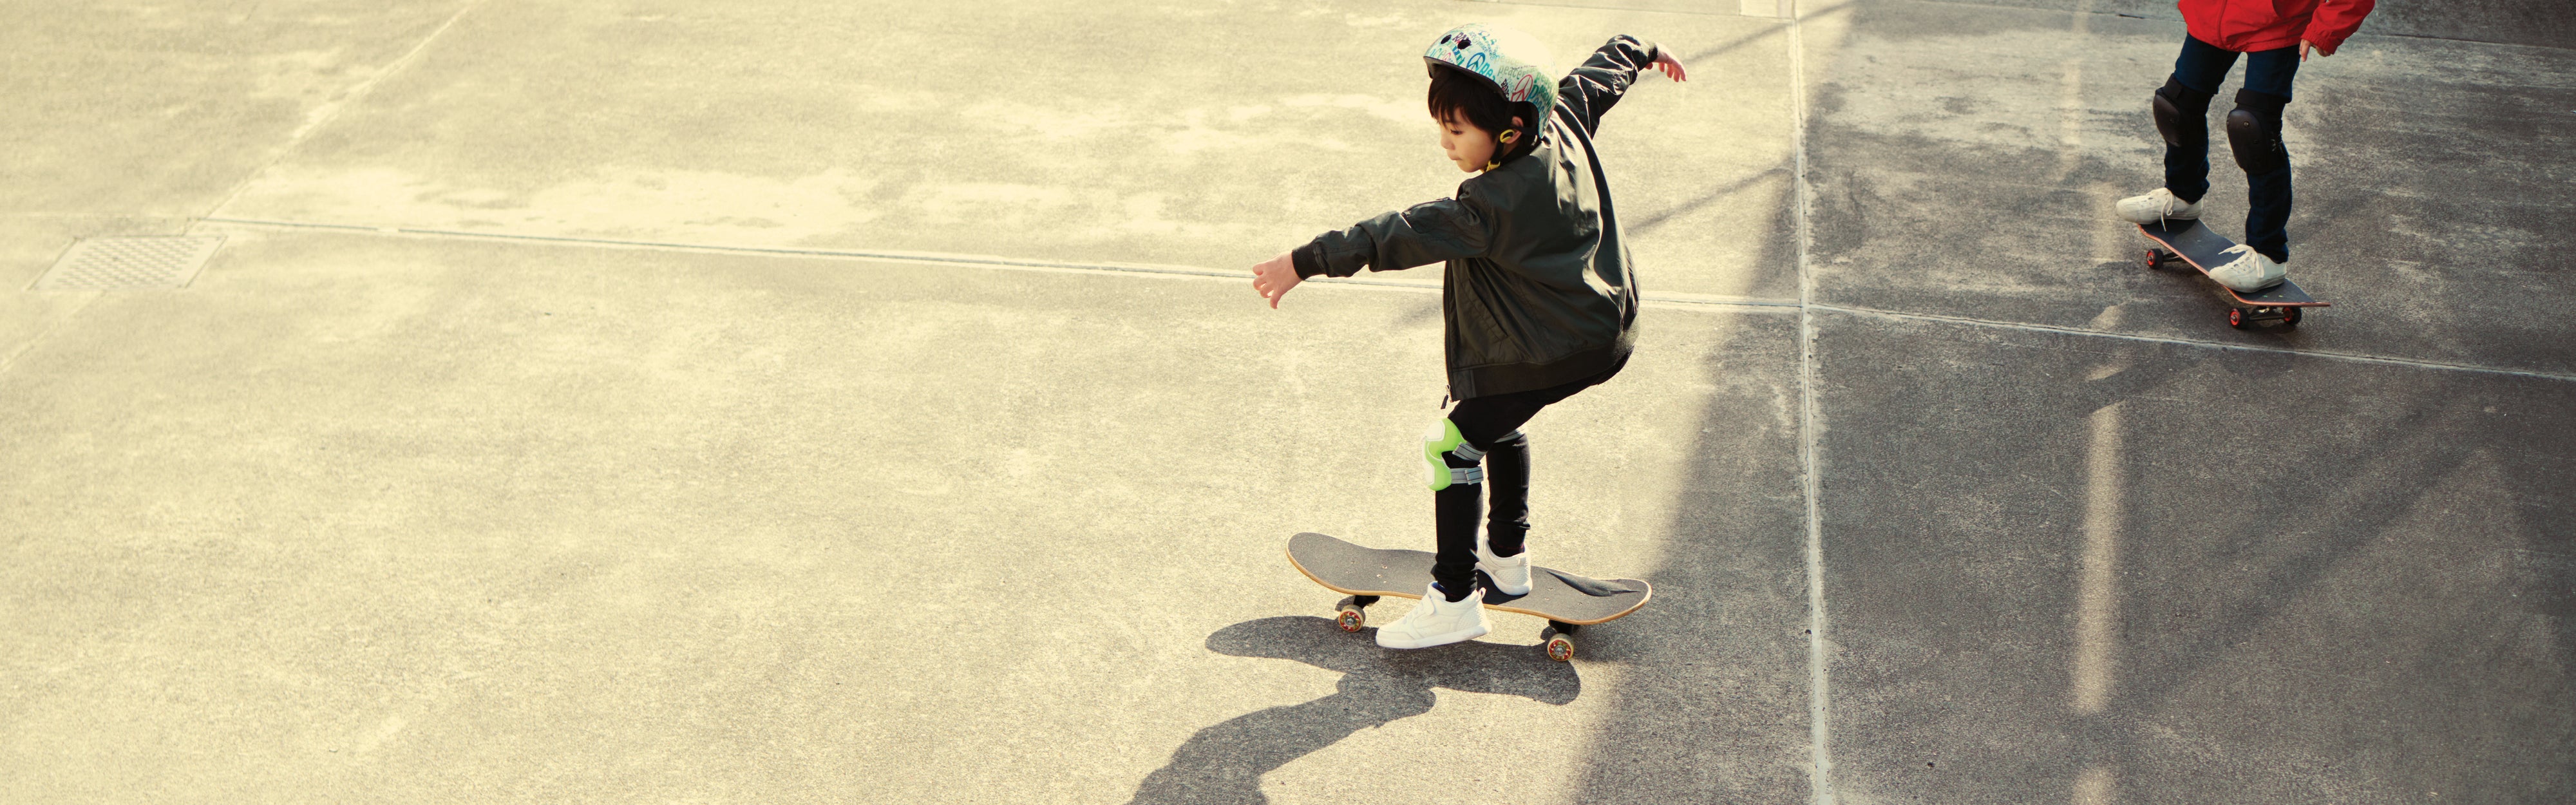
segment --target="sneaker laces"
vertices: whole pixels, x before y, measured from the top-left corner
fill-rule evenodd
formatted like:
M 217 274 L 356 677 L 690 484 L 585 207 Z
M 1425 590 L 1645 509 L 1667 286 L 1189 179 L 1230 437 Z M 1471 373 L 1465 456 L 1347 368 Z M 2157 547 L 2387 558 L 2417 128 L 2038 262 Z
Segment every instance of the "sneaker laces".
M 2257 253 L 2248 245 L 2240 244 L 2224 250 L 2220 253 L 2231 256 L 2227 262 L 2221 265 L 2221 269 L 2236 267 L 2248 256 Z M 2257 279 L 2264 273 L 2259 263 L 2258 263 L 2252 267 L 2252 273 Z

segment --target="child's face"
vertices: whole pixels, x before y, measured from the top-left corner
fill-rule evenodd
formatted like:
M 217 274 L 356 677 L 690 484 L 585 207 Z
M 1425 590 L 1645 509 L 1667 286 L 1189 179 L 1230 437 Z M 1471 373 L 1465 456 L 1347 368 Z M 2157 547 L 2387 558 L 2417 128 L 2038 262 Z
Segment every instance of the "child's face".
M 1435 121 L 1440 133 L 1439 141 L 1448 158 L 1462 171 L 1472 173 L 1483 170 L 1491 162 L 1497 146 L 1492 133 L 1479 128 L 1459 116 L 1453 115 L 1449 119 Z

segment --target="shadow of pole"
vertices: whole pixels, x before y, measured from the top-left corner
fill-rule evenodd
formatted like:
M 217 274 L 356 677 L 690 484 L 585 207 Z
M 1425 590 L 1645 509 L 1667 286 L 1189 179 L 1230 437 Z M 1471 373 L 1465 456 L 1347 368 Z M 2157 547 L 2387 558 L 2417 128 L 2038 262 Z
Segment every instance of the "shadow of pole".
M 1571 665 L 1549 661 L 1533 647 L 1471 642 L 1414 651 L 1394 651 L 1378 648 L 1368 634 L 1347 634 L 1325 618 L 1290 616 L 1243 622 L 1215 632 L 1206 642 L 1210 650 L 1226 655 L 1294 660 L 1345 674 L 1334 694 L 1308 702 L 1249 713 L 1199 731 L 1175 750 L 1169 762 L 1146 777 L 1129 803 L 1136 805 L 1168 803 L 1266 803 L 1259 788 L 1262 775 L 1364 729 L 1428 712 L 1436 702 L 1434 688 L 1515 695 L 1554 705 L 1570 704 L 1580 693 L 1580 680 Z

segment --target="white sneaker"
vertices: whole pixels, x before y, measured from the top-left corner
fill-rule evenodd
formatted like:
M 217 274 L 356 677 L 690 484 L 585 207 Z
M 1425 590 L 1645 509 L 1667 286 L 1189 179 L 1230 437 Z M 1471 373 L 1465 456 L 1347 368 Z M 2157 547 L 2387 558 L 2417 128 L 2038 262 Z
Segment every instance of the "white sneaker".
M 2118 215 L 2129 222 L 2142 225 L 2154 224 L 2160 225 L 2167 220 L 2195 220 L 2200 217 L 2201 207 L 2197 202 L 2184 202 L 2165 188 L 2159 187 L 2143 195 L 2121 199 L 2115 204 Z
M 1379 628 L 1375 640 L 1381 647 L 1399 649 L 1416 649 L 1465 641 L 1488 634 L 1490 627 L 1480 596 L 1473 593 L 1458 602 L 1446 602 L 1445 595 L 1434 583 L 1426 586 L 1425 596 L 1403 618 Z
M 2241 293 L 2250 293 L 2277 286 L 2285 280 L 2286 268 L 2248 246 L 2239 244 L 2221 252 L 2237 257 L 2207 272 L 2213 279 Z
M 1490 550 L 1488 535 L 1480 529 L 1476 551 L 1478 569 L 1484 571 L 1493 582 L 1497 590 L 1508 595 L 1527 595 L 1531 590 L 1531 565 L 1527 548 L 1520 554 L 1510 557 L 1498 557 Z

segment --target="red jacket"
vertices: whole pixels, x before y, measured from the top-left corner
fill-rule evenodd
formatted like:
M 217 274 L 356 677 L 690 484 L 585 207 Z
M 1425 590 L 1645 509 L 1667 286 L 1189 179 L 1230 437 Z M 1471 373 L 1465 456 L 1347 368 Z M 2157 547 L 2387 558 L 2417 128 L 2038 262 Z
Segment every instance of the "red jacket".
M 2304 38 L 2324 55 L 2331 55 L 2358 27 L 2374 6 L 2374 0 L 2178 0 L 2177 6 L 2192 37 L 2229 51 L 2254 52 L 2294 46 Z

